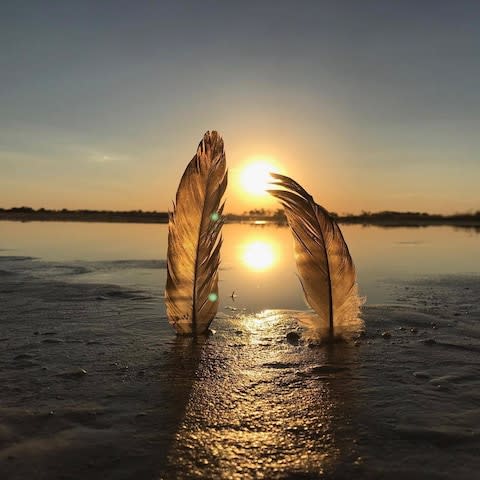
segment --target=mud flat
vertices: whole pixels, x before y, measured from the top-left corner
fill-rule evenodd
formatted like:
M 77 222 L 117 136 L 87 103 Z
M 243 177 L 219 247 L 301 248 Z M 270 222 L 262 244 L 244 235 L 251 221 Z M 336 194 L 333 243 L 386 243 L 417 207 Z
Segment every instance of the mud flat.
M 175 337 L 166 322 L 160 290 L 136 289 L 118 285 L 81 281 L 107 266 L 101 262 L 88 264 L 44 262 L 27 257 L 4 256 L 0 258 L 0 351 L 2 392 L 0 398 L 0 476 L 5 479 L 204 478 L 394 478 L 471 479 L 479 469 L 480 369 L 480 283 L 475 275 L 438 277 L 392 284 L 390 304 L 364 306 L 365 329 L 347 342 L 328 346 L 315 346 L 295 321 L 295 311 L 269 310 L 254 315 L 236 311 L 220 314 L 211 327 L 217 332 L 200 342 Z M 164 269 L 164 264 L 144 262 L 139 268 Z M 123 262 L 115 268 L 132 268 L 132 262 Z M 291 332 L 299 334 L 294 343 L 287 341 Z

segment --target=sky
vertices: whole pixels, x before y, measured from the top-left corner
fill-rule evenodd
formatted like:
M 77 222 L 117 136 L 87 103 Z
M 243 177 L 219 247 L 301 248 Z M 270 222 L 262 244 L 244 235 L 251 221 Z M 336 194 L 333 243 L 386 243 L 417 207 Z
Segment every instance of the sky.
M 239 180 L 246 165 L 262 159 L 298 181 L 327 209 L 339 213 L 386 210 L 420 210 L 438 214 L 480 210 L 480 28 L 480 2 L 473 0 L 332 1 L 284 0 L 200 1 L 107 1 L 40 1 L 4 0 L 0 4 L 0 207 L 26 206 L 50 208 L 166 211 L 171 205 L 181 176 L 205 130 L 218 130 L 224 138 L 229 172 L 226 212 L 238 213 L 253 208 L 276 208 L 272 199 L 249 195 Z

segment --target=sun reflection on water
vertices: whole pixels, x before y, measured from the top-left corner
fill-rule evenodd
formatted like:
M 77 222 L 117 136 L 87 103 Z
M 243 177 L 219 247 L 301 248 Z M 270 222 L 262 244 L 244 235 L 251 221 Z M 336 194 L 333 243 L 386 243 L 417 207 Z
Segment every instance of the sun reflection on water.
M 280 320 L 280 317 L 275 310 L 264 310 L 256 314 L 247 315 L 242 318 L 242 322 L 245 327 L 247 332 L 254 334 L 258 334 L 262 332 L 273 328 L 277 325 Z
M 293 347 L 285 340 L 286 334 L 296 327 L 292 311 L 264 310 L 260 313 L 235 319 L 224 317 L 216 319 L 219 330 L 204 343 L 199 366 L 191 376 L 194 380 L 189 391 L 184 414 L 168 453 L 167 472 L 173 473 L 160 478 L 175 478 L 175 472 L 185 472 L 185 478 L 269 478 L 332 478 L 331 473 L 353 464 L 358 455 L 356 450 L 357 432 L 349 428 L 353 411 L 350 405 L 352 397 L 355 361 L 351 358 L 358 350 L 348 345 L 339 344 L 329 349 L 312 349 L 305 344 Z M 355 478 L 347 473 L 343 478 Z
M 277 253 L 274 244 L 263 240 L 255 240 L 244 245 L 242 253 L 242 260 L 245 266 L 254 271 L 264 271 L 269 269 L 277 262 Z

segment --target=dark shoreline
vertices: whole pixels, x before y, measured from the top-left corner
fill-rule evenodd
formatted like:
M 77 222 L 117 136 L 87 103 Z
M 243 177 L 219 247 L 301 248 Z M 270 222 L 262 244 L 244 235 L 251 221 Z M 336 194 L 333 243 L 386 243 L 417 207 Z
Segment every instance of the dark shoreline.
M 67 210 L 55 211 L 51 210 L 37 211 L 20 211 L 12 209 L 13 210 L 0 210 L 0 220 L 5 220 L 26 222 L 35 221 L 55 221 L 78 222 L 126 223 L 168 223 L 168 212 L 140 212 L 134 211 L 130 212 L 102 211 L 71 211 Z
M 92 222 L 113 223 L 148 223 L 163 224 L 168 223 L 168 212 L 119 211 L 73 210 L 49 210 L 43 209 L 35 210 L 28 207 L 7 209 L 0 209 L 0 220 L 25 222 L 36 221 Z M 358 215 L 346 215 L 340 216 L 332 214 L 338 223 L 345 224 L 356 224 L 368 226 L 397 227 L 450 226 L 456 227 L 480 229 L 480 211 L 473 214 L 459 214 L 446 216 L 415 212 L 394 212 L 363 213 Z M 226 214 L 225 223 L 237 223 L 272 224 L 282 225 L 286 224 L 286 220 L 282 212 L 277 211 L 275 215 L 244 215 Z

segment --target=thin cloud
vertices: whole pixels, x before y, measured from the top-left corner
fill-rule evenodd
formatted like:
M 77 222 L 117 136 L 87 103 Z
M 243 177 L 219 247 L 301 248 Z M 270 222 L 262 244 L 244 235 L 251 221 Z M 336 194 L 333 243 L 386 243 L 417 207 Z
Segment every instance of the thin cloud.
M 110 155 L 106 155 L 99 153 L 95 153 L 89 156 L 87 161 L 98 163 L 107 163 L 112 162 L 117 160 L 119 160 Z
M 69 152 L 76 158 L 84 161 L 90 163 L 105 164 L 121 162 L 128 161 L 128 157 L 125 155 L 110 151 L 100 148 L 90 146 L 74 144 L 70 144 L 68 147 Z

